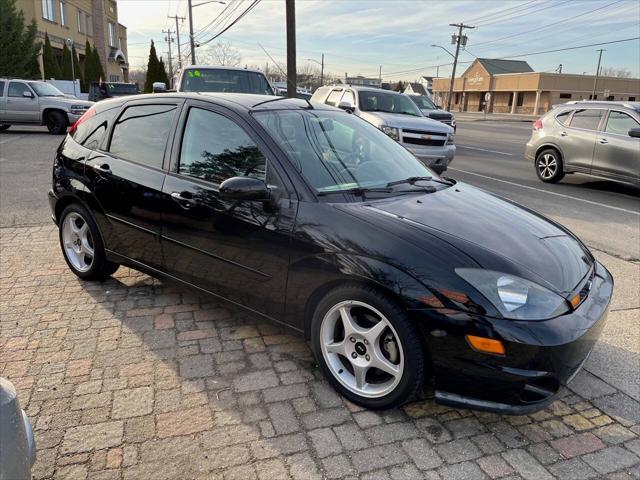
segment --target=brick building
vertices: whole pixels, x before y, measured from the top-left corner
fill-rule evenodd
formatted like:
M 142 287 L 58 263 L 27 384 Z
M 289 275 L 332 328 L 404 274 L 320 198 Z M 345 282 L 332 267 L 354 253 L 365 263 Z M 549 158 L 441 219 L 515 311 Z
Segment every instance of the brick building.
M 16 5 L 18 10 L 22 10 L 27 22 L 35 19 L 38 30 L 38 37 L 44 42 L 45 32 L 49 37 L 54 53 L 61 58 L 64 42 L 68 37 L 73 40 L 81 65 L 84 61 L 86 40 L 98 51 L 106 77 L 107 81 L 128 81 L 127 38 L 127 28 L 118 22 L 117 4 L 115 0 L 17 0 Z M 42 71 L 42 57 L 40 57 L 41 71 Z
M 541 114 L 549 110 L 553 105 L 573 100 L 591 99 L 595 77 L 591 75 L 534 72 L 527 62 L 523 61 L 477 58 L 460 77 L 454 79 L 452 111 L 483 112 L 486 106 L 489 113 Z M 598 77 L 595 99 L 635 101 L 640 99 L 640 79 L 609 77 Z M 432 81 L 434 98 L 442 105 L 446 105 L 451 78 L 437 78 Z

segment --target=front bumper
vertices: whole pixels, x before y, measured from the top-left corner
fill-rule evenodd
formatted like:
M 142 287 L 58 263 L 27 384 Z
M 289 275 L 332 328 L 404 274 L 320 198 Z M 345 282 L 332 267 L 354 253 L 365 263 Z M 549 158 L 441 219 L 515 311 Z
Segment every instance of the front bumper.
M 455 156 L 456 150 L 455 145 L 446 145 L 442 147 L 417 147 L 414 145 L 403 144 L 412 154 L 426 166 L 432 169 L 438 173 L 445 171 Z
M 421 326 L 432 361 L 436 401 L 450 406 L 483 410 L 504 414 L 522 415 L 542 409 L 553 400 L 561 387 L 571 381 L 586 361 L 604 326 L 613 289 L 613 280 L 609 272 L 596 261 L 593 284 L 588 297 L 573 312 L 545 321 L 520 321 L 500 319 L 458 312 L 440 313 L 432 310 L 427 323 L 416 318 Z M 506 356 L 488 355 L 472 350 L 466 342 L 465 335 L 475 335 L 501 340 L 505 347 Z

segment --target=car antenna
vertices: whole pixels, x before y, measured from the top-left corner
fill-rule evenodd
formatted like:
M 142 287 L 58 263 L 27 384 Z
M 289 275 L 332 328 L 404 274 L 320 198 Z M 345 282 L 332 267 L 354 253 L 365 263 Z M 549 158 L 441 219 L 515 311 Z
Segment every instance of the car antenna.
M 252 108 L 265 104 L 278 101 L 285 100 L 289 99 L 289 97 L 280 97 L 276 98 L 263 101 L 253 105 Z M 315 109 L 309 100 L 310 99 L 304 99 L 308 104 L 310 109 Z

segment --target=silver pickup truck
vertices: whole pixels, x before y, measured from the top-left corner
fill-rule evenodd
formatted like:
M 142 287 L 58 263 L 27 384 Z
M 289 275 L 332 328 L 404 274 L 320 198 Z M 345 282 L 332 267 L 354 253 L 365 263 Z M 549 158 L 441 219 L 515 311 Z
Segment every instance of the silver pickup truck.
M 45 125 L 52 134 L 65 134 L 68 126 L 72 125 L 94 103 L 67 96 L 51 84 L 40 81 L 13 79 L 0 79 L 0 131 L 6 130 L 12 125 Z

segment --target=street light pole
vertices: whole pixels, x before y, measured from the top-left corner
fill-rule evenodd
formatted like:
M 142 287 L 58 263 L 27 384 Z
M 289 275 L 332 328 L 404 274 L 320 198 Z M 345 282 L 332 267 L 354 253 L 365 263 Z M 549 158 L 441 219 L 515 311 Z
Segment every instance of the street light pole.
M 595 98 L 597 83 L 599 75 L 601 62 L 602 54 L 605 50 L 604 49 L 603 49 L 596 50 L 600 53 L 599 54 L 597 66 L 594 82 L 593 90 L 591 98 L 591 100 L 595 100 Z
M 192 10 L 193 6 L 192 5 L 192 0 L 188 0 L 188 7 L 189 29 L 190 44 L 191 52 L 191 64 L 194 65 L 196 64 L 195 46 L 194 37 L 193 23 Z
M 451 111 L 451 104 L 454 85 L 457 64 L 460 48 L 461 43 L 463 38 L 462 33 L 464 28 L 468 28 L 471 29 L 476 27 L 469 26 L 459 22 L 459 24 L 450 24 L 450 26 L 458 27 L 459 31 L 456 40 L 456 48 L 452 72 L 448 98 L 447 101 L 447 111 Z
M 297 91 L 296 58 L 296 35 L 295 0 L 285 0 L 286 12 L 286 27 L 287 49 L 287 96 L 290 98 L 295 98 Z
M 321 66 L 320 79 L 320 86 L 324 85 L 323 84 L 324 61 L 324 53 L 322 53 L 321 58 L 321 63 L 316 60 L 311 58 L 307 58 L 306 60 L 317 64 Z
M 73 48 L 74 43 L 71 38 L 67 38 L 65 42 L 70 49 L 71 64 L 72 72 L 73 89 L 74 97 L 76 96 L 75 72 L 75 70 Z

